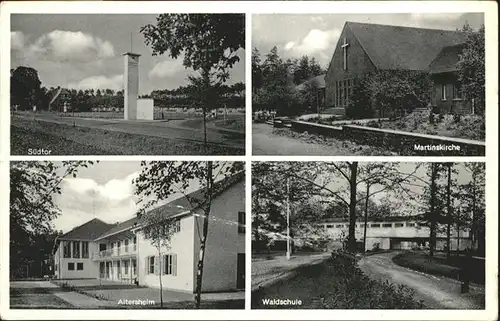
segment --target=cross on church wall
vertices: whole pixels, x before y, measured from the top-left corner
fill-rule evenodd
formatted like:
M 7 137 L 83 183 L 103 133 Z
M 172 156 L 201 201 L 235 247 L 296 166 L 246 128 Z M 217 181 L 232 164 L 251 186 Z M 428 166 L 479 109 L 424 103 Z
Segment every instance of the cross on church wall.
M 347 47 L 350 45 L 347 42 L 346 38 L 344 36 L 344 41 L 341 47 L 343 50 L 343 69 L 346 70 L 347 70 Z

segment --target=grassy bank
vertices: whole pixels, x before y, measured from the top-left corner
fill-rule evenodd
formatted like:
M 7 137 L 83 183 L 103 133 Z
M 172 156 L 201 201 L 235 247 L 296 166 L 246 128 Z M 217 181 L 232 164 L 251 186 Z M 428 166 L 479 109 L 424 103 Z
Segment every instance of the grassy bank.
M 272 130 L 274 135 L 290 137 L 302 141 L 306 143 L 323 145 L 335 147 L 340 150 L 338 155 L 348 155 L 371 156 L 396 156 L 397 154 L 385 148 L 366 145 L 361 145 L 348 140 L 342 140 L 306 133 L 308 132 L 299 133 L 287 128 L 276 128 Z
M 245 119 L 243 118 L 238 118 L 238 119 L 218 120 L 214 121 L 214 123 L 215 127 L 233 130 L 244 131 L 245 131 Z
M 471 262 L 467 262 L 467 258 L 464 256 L 452 256 L 448 259 L 444 256 L 430 256 L 426 253 L 414 252 L 404 252 L 393 257 L 393 262 L 401 266 L 409 268 L 418 271 L 434 275 L 443 276 L 458 280 L 462 279 L 465 273 L 463 270 L 467 263 L 469 271 L 468 274 L 470 281 L 479 284 L 484 284 L 485 280 L 485 271 L 484 260 L 471 259 Z
M 358 268 L 354 259 L 346 256 L 333 254 L 331 258 L 319 264 L 299 268 L 295 277 L 266 288 L 261 289 L 252 293 L 252 309 L 268 309 L 272 308 L 297 309 L 412 309 L 423 308 L 422 303 L 415 300 L 413 296 L 413 290 L 404 286 L 397 286 L 388 282 L 379 282 L 370 279 Z M 268 305 L 263 302 L 268 299 L 290 300 L 301 301 L 302 305 Z
M 27 155 L 29 149 L 43 149 L 51 151 L 50 155 L 233 155 L 244 154 L 243 150 L 233 148 L 210 145 L 205 149 L 202 143 L 189 142 L 150 136 L 79 127 L 74 127 L 67 125 L 14 118 L 11 121 L 11 155 Z

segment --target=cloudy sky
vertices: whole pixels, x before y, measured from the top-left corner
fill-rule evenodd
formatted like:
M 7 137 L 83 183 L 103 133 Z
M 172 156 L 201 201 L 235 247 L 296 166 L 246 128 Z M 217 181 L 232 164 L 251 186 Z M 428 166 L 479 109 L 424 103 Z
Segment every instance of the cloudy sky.
M 61 194 L 54 196 L 55 203 L 61 211 L 61 215 L 53 221 L 53 227 L 66 233 L 75 227 L 95 218 L 100 219 L 108 223 L 122 222 L 134 217 L 142 204 L 137 204 L 139 197 L 135 195 L 135 187 L 132 183 L 133 179 L 138 177 L 142 170 L 140 162 L 126 161 L 102 161 L 86 168 L 80 167 L 76 178 L 70 177 L 65 178 L 61 184 Z M 184 193 L 191 193 L 200 187 L 199 181 L 193 180 Z M 174 193 L 167 200 L 161 201 L 158 205 L 166 203 L 183 196 L 181 193 Z M 224 171 L 217 170 L 216 181 L 225 177 Z M 60 176 L 64 169 L 59 168 Z M 59 167 L 62 163 L 55 162 Z
M 110 88 L 116 90 L 123 89 L 123 53 L 131 49 L 131 33 L 133 51 L 140 54 L 140 81 L 139 90 L 140 94 L 147 93 L 155 89 L 173 89 L 188 83 L 187 76 L 193 70 L 186 70 L 182 64 L 182 59 L 173 60 L 165 56 L 153 57 L 151 49 L 144 44 L 144 38 L 139 31 L 142 26 L 155 22 L 156 15 L 109 15 L 80 15 L 74 14 L 62 15 L 36 14 L 11 15 L 11 68 L 22 66 L 29 66 L 36 69 L 44 86 L 61 86 L 79 89 L 96 88 Z M 239 56 L 241 60 L 233 67 L 228 85 L 245 80 L 244 65 L 245 56 L 244 50 L 240 50 Z
M 139 208 L 136 204 L 138 198 L 134 194 L 134 188 L 132 181 L 141 171 L 140 162 L 109 162 L 103 161 L 87 168 L 80 168 L 76 178 L 66 178 L 62 183 L 62 194 L 55 196 L 55 202 L 60 209 L 62 214 L 54 222 L 55 229 L 66 232 L 77 226 L 95 218 L 98 218 L 108 223 L 114 223 L 123 221 L 133 217 Z
M 454 30 L 463 26 L 466 21 L 475 29 L 485 22 L 483 14 L 470 13 L 424 14 L 416 13 L 412 14 L 331 14 L 327 15 L 315 14 L 282 14 L 252 15 L 252 47 L 257 47 L 263 56 L 274 46 L 278 46 L 280 56 L 287 58 L 297 58 L 303 55 L 314 57 L 319 61 L 322 67 L 326 68 L 333 54 L 334 49 L 343 27 L 346 21 L 395 25 L 403 26 Z

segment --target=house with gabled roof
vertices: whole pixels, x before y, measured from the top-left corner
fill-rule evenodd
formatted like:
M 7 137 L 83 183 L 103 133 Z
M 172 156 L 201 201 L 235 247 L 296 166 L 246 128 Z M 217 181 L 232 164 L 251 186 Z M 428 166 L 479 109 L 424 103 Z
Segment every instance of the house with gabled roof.
M 369 73 L 379 70 L 385 70 L 421 72 L 428 72 L 430 65 L 444 48 L 461 44 L 466 41 L 465 33 L 458 31 L 431 29 L 353 22 L 347 21 L 344 26 L 336 46 L 325 77 L 325 88 L 326 106 L 333 106 L 341 114 L 343 114 L 353 94 L 353 89 L 362 77 Z
M 204 217 L 204 191 L 200 189 L 151 210 L 173 225 L 175 233 L 171 237 L 168 247 L 162 248 L 159 255 L 158 249 L 141 232 L 144 227 L 140 218 L 134 217 L 118 224 L 107 224 L 97 218 L 75 228 L 58 239 L 59 245 L 54 256 L 56 268 L 56 278 L 61 279 L 90 278 L 137 284 L 141 286 L 159 287 L 161 277 L 163 289 L 194 292 L 196 285 L 196 274 Z M 210 211 L 208 233 L 205 253 L 202 292 L 230 291 L 245 288 L 245 204 L 244 173 L 239 173 L 222 179 L 214 184 L 215 192 Z

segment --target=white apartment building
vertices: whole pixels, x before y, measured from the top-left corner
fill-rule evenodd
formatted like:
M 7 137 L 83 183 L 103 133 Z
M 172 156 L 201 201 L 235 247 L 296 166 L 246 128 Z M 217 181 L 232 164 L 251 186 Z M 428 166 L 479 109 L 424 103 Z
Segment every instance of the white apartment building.
M 169 247 L 161 249 L 160 253 L 141 232 L 141 227 L 136 217 L 118 224 L 108 224 L 98 219 L 94 219 L 77 227 L 58 238 L 58 247 L 54 257 L 56 279 L 98 278 L 120 282 L 135 283 L 142 286 L 159 287 L 161 276 L 163 288 L 189 292 L 194 292 L 196 284 L 196 271 L 203 224 L 203 210 L 198 207 L 192 208 L 188 200 L 202 195 L 202 191 L 198 190 L 185 197 L 180 198 L 153 210 L 160 211 L 165 218 L 174 222 L 176 232 L 171 238 Z M 220 188 L 212 202 L 204 263 L 203 282 L 202 292 L 228 291 L 245 288 L 245 199 L 244 174 L 240 173 L 224 179 L 217 183 Z

